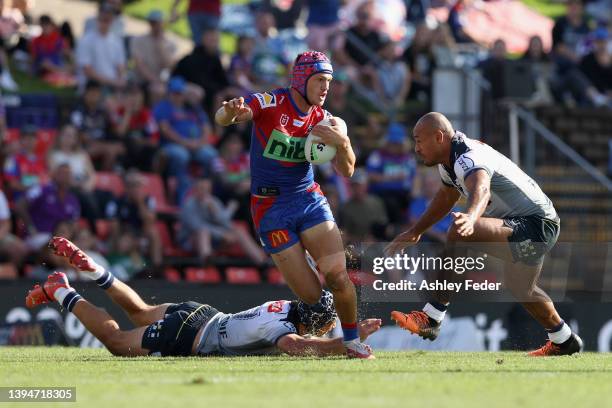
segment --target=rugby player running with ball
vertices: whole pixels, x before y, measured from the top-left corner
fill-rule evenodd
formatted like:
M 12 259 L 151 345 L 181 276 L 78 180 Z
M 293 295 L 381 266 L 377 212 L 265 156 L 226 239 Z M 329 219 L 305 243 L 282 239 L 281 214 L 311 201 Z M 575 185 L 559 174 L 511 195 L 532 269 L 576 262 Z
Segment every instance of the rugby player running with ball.
M 241 97 L 226 101 L 215 115 L 216 123 L 222 126 L 253 120 L 250 152 L 251 174 L 251 212 L 255 228 L 265 249 L 270 255 L 291 289 L 302 300 L 310 305 L 316 304 L 321 296 L 322 287 L 316 272 L 308 264 L 305 250 L 311 255 L 334 296 L 336 309 L 340 319 L 348 357 L 367 359 L 374 357 L 370 348 L 359 340 L 357 321 L 357 304 L 355 288 L 348 276 L 342 239 L 327 201 L 314 178 L 312 166 L 306 159 L 304 149 L 306 138 L 314 128 L 323 143 L 338 148 L 333 163 L 337 172 L 349 178 L 354 172 L 355 157 L 349 138 L 335 118 L 322 108 L 328 94 L 333 68 L 327 56 L 320 52 L 309 51 L 298 55 L 294 61 L 289 88 L 282 88 L 269 92 L 251 94 L 246 99 Z M 316 125 L 325 118 L 329 118 L 331 126 Z

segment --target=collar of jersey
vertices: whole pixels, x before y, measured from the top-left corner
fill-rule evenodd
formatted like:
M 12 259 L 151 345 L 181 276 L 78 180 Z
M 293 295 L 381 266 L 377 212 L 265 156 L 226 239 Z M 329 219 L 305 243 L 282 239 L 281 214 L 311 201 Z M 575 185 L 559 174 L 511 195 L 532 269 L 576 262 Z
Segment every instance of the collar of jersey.
M 285 91 L 286 91 L 288 98 L 292 105 L 294 109 L 300 117 L 307 117 L 309 113 L 305 113 L 301 111 L 295 102 L 291 94 L 290 89 L 287 88 Z

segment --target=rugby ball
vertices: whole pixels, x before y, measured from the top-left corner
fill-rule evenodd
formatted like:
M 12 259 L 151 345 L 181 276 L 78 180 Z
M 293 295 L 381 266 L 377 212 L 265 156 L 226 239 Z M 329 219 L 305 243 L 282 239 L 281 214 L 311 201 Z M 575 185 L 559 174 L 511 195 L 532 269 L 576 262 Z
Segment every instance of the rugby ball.
M 321 139 L 317 136 L 315 131 L 313 130 L 307 137 L 305 144 L 305 156 L 307 161 L 313 164 L 323 164 L 328 162 L 334 158 L 336 153 L 336 147 L 320 142 Z M 334 117 L 345 134 L 347 134 L 347 127 L 345 122 L 340 117 Z M 331 126 L 330 120 L 325 118 L 316 125 Z

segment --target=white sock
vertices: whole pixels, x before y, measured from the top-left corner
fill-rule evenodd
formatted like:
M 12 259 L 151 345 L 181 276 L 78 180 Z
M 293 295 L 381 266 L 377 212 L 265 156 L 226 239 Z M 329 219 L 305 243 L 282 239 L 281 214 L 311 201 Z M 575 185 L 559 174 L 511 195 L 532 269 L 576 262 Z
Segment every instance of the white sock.
M 75 289 L 71 287 L 67 288 L 61 287 L 54 292 L 54 298 L 59 302 L 57 303 L 63 304 L 63 302 L 67 295 L 72 292 L 75 292 Z
M 437 309 L 432 305 L 430 303 L 426 303 L 422 310 L 431 318 L 437 321 L 437 322 L 441 322 L 444 318 L 446 313 L 446 311 L 441 311 Z
M 572 331 L 570 327 L 565 322 L 562 327 L 558 330 L 554 332 L 550 332 L 549 331 L 548 336 L 550 340 L 551 341 L 556 344 L 559 344 L 563 343 L 569 339 L 572 333 Z
M 92 260 L 91 262 L 94 266 L 96 271 L 92 272 L 88 272 L 84 274 L 93 280 L 97 280 L 103 276 L 105 272 L 105 268 L 97 264 Z

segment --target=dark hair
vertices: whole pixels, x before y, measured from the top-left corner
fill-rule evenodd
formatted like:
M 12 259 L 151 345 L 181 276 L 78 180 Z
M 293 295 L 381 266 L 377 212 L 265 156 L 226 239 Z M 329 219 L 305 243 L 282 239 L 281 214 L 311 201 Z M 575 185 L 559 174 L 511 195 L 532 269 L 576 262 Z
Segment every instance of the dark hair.
M 39 21 L 39 25 L 43 25 L 54 24 L 53 20 L 52 19 L 49 15 L 45 14 L 44 14 L 40 16 Z

